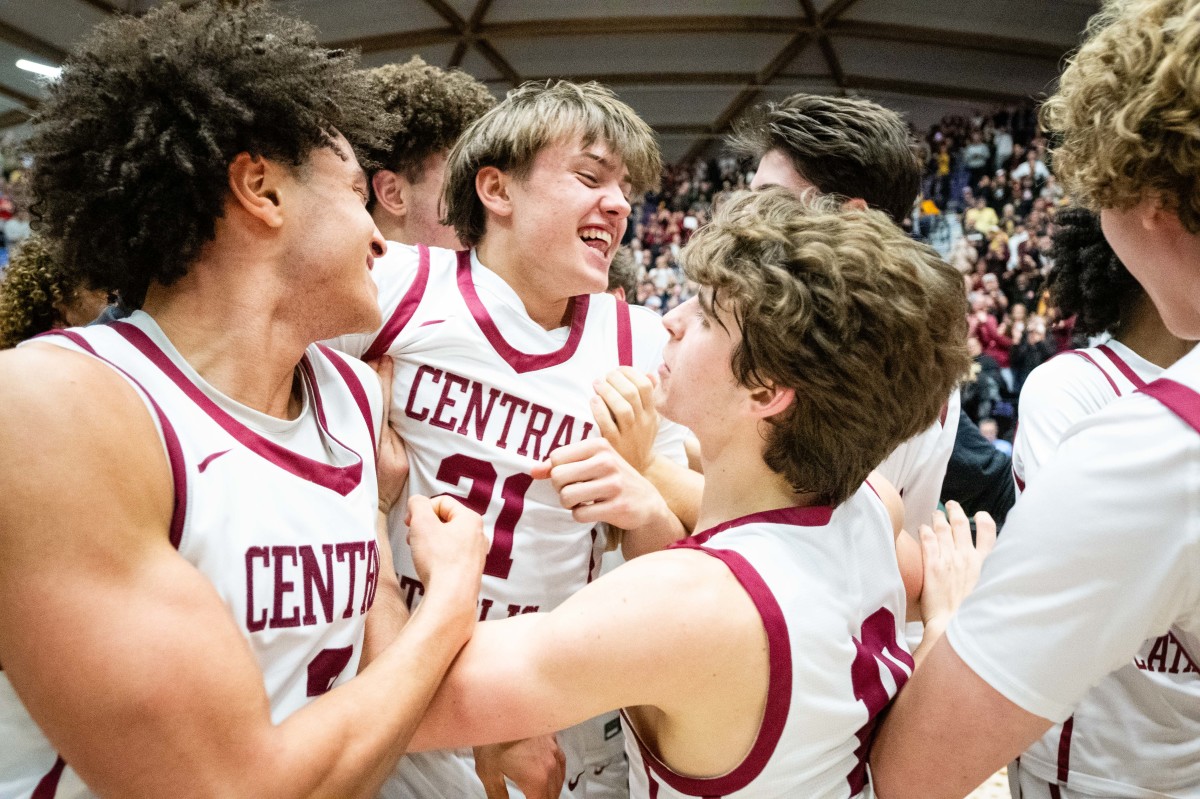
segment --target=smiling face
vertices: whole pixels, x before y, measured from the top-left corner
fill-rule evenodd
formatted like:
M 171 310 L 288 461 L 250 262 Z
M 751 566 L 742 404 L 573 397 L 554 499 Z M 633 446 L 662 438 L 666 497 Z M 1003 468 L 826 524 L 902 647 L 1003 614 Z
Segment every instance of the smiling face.
M 288 212 L 285 224 L 289 226 L 290 254 L 285 260 L 296 285 L 296 304 L 317 329 L 317 338 L 328 338 L 346 333 L 372 330 L 381 323 L 376 287 L 369 274 L 375 259 L 385 252 L 386 245 L 366 207 L 368 195 L 367 178 L 345 139 L 339 136 L 335 141 L 339 151 L 326 147 L 316 148 L 303 166 L 295 170 L 282 194 Z
M 510 226 L 517 243 L 523 250 L 527 284 L 537 286 L 541 294 L 558 299 L 606 291 L 609 266 L 625 232 L 630 209 L 628 195 L 631 190 L 628 173 L 621 158 L 602 142 L 584 143 L 576 137 L 548 146 L 538 153 L 528 175 L 510 180 L 508 191 L 511 204 Z

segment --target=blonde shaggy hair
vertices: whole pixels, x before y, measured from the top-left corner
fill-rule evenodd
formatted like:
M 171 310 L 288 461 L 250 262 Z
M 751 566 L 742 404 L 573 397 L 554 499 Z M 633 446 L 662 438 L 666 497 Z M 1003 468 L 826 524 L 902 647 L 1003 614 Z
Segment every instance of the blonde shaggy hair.
M 537 155 L 546 147 L 580 136 L 584 146 L 601 141 L 621 158 L 629 172 L 632 194 L 636 196 L 657 185 L 662 171 L 661 154 L 653 131 L 630 107 L 616 98 L 612 91 L 594 82 L 579 84 L 563 81 L 529 82 L 509 92 L 505 100 L 475 122 L 464 132 L 448 158 L 445 187 L 446 216 L 444 223 L 453 226 L 460 241 L 470 247 L 479 243 L 485 234 L 486 212 L 475 191 L 475 177 L 480 170 L 491 165 L 520 179 L 527 177 Z
M 1150 192 L 1158 193 L 1191 233 L 1200 233 L 1200 0 L 1110 0 L 1088 24 L 1087 39 L 1070 61 L 1062 76 L 1059 91 L 1044 104 L 1041 113 L 1043 126 L 1062 140 L 1053 153 L 1055 170 L 1081 202 L 1092 209 L 1132 207 Z
M 687 276 L 702 286 L 701 302 L 730 311 L 740 330 L 731 365 L 734 376 L 745 387 L 776 385 L 795 389 L 795 402 L 769 420 L 764 458 L 769 467 L 784 476 L 797 491 L 818 493 L 835 506 L 850 497 L 879 463 L 902 442 L 930 426 L 971 361 L 966 347 L 967 311 L 961 276 L 932 249 L 907 237 L 882 211 L 844 210 L 830 197 L 797 199 L 780 187 L 735 194 L 722 205 L 711 223 L 697 232 L 682 255 Z

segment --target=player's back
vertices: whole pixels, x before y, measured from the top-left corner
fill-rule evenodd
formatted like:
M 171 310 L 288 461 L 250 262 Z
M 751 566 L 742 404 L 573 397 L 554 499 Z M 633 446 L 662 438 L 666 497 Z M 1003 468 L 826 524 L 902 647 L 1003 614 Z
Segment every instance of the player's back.
M 770 669 L 766 706 L 757 739 L 743 762 L 724 776 L 702 779 L 679 774 L 665 765 L 639 737 L 626 735 L 633 797 L 807 797 L 833 799 L 870 795 L 865 766 L 866 749 L 878 715 L 912 673 L 912 658 L 901 642 L 905 598 L 897 564 L 891 520 L 885 507 L 869 486 L 865 486 L 832 513 L 827 507 L 782 509 L 733 520 L 676 545 L 699 548 L 726 563 L 755 603 L 768 637 Z
M 1200 796 L 1200 675 L 1194 657 L 1199 654 L 1195 637 L 1176 628 L 1145 641 L 1132 661 L 1102 680 L 1081 700 L 1070 720 L 1054 726 L 1022 755 L 1010 776 L 1033 799 L 1051 796 L 1050 786 L 1095 795 Z M 1097 347 L 1066 352 L 1032 372 L 1021 399 L 1021 425 L 1014 448 L 1014 478 L 1020 491 L 1036 482 L 1041 468 L 1074 425 L 1154 381 L 1164 371 L 1115 339 Z

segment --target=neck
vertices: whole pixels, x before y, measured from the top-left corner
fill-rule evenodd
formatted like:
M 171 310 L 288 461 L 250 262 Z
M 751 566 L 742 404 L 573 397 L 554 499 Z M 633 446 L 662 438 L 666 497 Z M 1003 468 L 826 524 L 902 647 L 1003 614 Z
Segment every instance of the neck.
M 1128 313 L 1124 315 L 1125 319 L 1114 338 L 1151 363 L 1165 369 L 1192 350 L 1196 343 L 1178 338 L 1168 331 L 1160 316 L 1148 296 L 1142 295 Z
M 413 237 L 408 234 L 402 219 L 376 209 L 372 216 L 376 226 L 385 240 L 411 245 L 419 243 L 415 241 L 409 241 Z
M 300 409 L 294 389 L 295 369 L 308 345 L 319 338 L 304 330 L 304 320 L 294 318 L 280 288 L 269 277 L 269 271 L 230 257 L 217 259 L 205 254 L 189 267 L 188 274 L 168 287 L 152 284 L 142 308 L 153 317 L 181 355 L 209 384 L 235 401 L 266 414 L 282 418 L 293 418 Z
M 769 468 L 762 457 L 762 439 L 757 430 L 749 434 L 724 436 L 722 441 L 700 441 L 705 485 L 695 529 L 701 531 L 735 518 L 785 507 L 807 507 L 821 504 L 821 498 L 815 493 L 797 493 L 783 476 Z
M 505 231 L 501 229 L 480 242 L 476 249 L 480 262 L 501 277 L 514 291 L 522 302 L 529 317 L 546 330 L 552 330 L 569 324 L 572 305 L 571 298 L 556 297 L 546 291 L 546 287 L 537 280 L 535 270 L 526 269 L 521 256 L 522 249 L 506 241 Z

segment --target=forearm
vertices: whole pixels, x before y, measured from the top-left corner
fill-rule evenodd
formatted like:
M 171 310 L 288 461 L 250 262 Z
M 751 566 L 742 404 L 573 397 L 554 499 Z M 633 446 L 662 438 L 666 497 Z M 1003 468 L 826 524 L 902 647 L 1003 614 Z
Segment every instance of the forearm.
M 278 727 L 270 748 L 283 756 L 276 769 L 276 796 L 374 796 L 405 750 L 425 710 L 466 638 L 461 609 L 439 608 L 436 597 L 427 597 L 389 646 L 378 653 L 373 662 L 356 677 L 289 717 Z
M 1051 723 L 1020 709 L 976 675 L 957 655 L 944 636 L 939 644 L 934 644 L 885 717 L 871 752 L 872 779 L 879 799 L 953 799 L 962 798 L 1044 733 Z
M 409 618 L 409 612 L 403 599 L 395 572 L 387 531 L 387 515 L 380 511 L 377 522 L 377 535 L 379 543 L 380 561 L 379 573 L 374 600 L 367 616 L 362 654 L 359 667 L 360 672 L 394 641 Z
M 686 534 L 694 530 L 704 486 L 704 476 L 661 456 L 656 456 L 644 471 L 643 476 L 652 483 L 663 498 L 671 512 L 683 526 Z
M 655 508 L 646 523 L 634 529 L 625 529 L 621 539 L 622 556 L 627 560 L 652 552 L 659 551 L 688 536 L 688 531 L 678 517 L 671 510 L 663 500 Z

